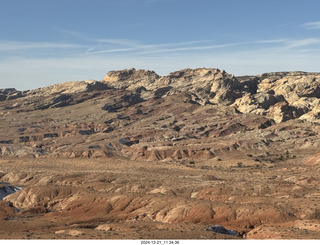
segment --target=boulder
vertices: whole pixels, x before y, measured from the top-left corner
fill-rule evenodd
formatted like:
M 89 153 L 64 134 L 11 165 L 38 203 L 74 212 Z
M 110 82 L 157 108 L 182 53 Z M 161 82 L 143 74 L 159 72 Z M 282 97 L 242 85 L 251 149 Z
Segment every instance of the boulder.
M 218 103 L 229 104 L 233 103 L 235 99 L 241 97 L 241 85 L 239 81 L 233 76 L 225 72 L 218 69 L 213 69 L 200 68 L 196 69 L 186 69 L 174 72 L 171 73 L 167 76 L 162 77 L 157 80 L 154 85 L 158 88 L 170 86 L 176 90 L 182 92 L 190 92 L 195 94 L 204 102 L 210 101 L 212 103 Z
M 170 86 L 164 86 L 166 87 L 157 88 L 159 89 L 155 90 L 154 95 L 155 98 L 159 98 L 164 96 L 174 87 Z
M 104 105 L 101 109 L 106 111 L 109 112 L 116 112 L 123 107 L 122 104 L 110 104 L 108 103 Z
M 20 145 L 4 145 L 0 147 L 0 156 L 15 156 L 19 157 L 26 156 L 37 156 L 45 154 L 45 151 L 41 149 L 35 148 L 37 147 L 32 147 Z
M 64 234 L 72 236 L 78 236 L 83 234 L 83 232 L 78 230 L 59 230 L 54 233 L 59 234 Z
M 135 94 L 131 93 L 133 94 L 127 94 L 121 97 L 121 98 L 126 104 L 126 106 L 131 106 L 144 101 L 140 96 L 139 94 Z
M 8 93 L 6 97 L 6 100 L 12 100 L 26 96 L 27 95 L 23 92 L 19 91 L 13 91 L 15 92 Z
M 320 124 L 320 108 L 318 107 L 319 108 L 315 108 L 311 111 L 299 117 L 299 119 L 305 121 L 316 124 Z
M 98 226 L 94 229 L 96 230 L 103 231 L 111 231 L 112 229 L 112 227 L 108 224 L 102 224 Z
M 41 96 L 45 97 L 56 94 L 59 95 L 64 94 L 68 94 L 84 92 L 90 92 L 94 91 L 107 90 L 111 88 L 108 85 L 98 81 L 92 80 L 87 80 L 85 81 L 73 81 L 61 83 L 45 87 L 32 90 L 29 91 L 25 94 L 30 97 L 41 97 Z
M 6 100 L 9 94 L 14 94 L 20 92 L 13 88 L 8 88 L 6 89 L 0 89 L 0 101 L 2 101 Z
M 115 88 L 126 88 L 130 90 L 133 90 L 138 88 L 142 86 L 145 87 L 149 86 L 155 82 L 159 77 L 154 71 L 144 70 L 137 70 L 133 68 L 129 69 L 128 69 L 116 71 L 112 71 L 108 72 L 104 78 L 103 77 L 102 82 L 111 86 Z
M 280 95 L 275 95 L 271 93 L 261 92 L 263 93 L 251 94 L 247 93 L 243 96 L 242 97 L 237 99 L 233 105 L 237 110 L 243 113 L 249 113 L 253 112 L 257 114 L 262 114 L 272 106 L 279 102 L 285 101 L 285 99 Z
M 53 108 L 57 107 L 61 107 L 70 105 L 70 102 L 74 101 L 73 100 L 72 96 L 67 94 L 64 94 L 60 95 L 52 99 L 52 103 L 51 107 Z
M 304 113 L 303 109 L 297 108 L 294 107 L 289 105 L 286 101 L 282 101 L 284 102 L 279 102 L 269 108 L 268 112 L 268 116 L 272 117 L 276 123 L 278 123 L 286 121 L 297 118 L 304 114 Z
M 285 73 L 272 73 L 263 75 L 262 78 L 264 78 L 258 86 L 258 92 L 266 91 L 270 90 L 274 90 L 276 95 L 283 95 L 284 97 L 290 104 L 302 97 L 313 97 L 320 98 L 320 74 L 315 73 L 295 72 L 289 72 Z

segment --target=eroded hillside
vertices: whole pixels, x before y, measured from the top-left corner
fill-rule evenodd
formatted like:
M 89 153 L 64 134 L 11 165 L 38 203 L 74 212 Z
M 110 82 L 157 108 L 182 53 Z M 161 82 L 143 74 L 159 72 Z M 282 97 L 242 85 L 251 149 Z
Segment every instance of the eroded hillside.
M 204 231 L 207 226 L 218 224 L 237 231 L 245 238 L 320 238 L 318 207 L 319 198 L 318 153 L 320 141 L 318 135 L 320 124 L 320 73 L 283 72 L 237 77 L 220 70 L 200 68 L 177 71 L 161 77 L 152 71 L 130 69 L 110 72 L 100 81 L 68 82 L 28 91 L 17 91 L 13 89 L 0 89 L 0 147 L 2 182 L 24 188 L 4 198 L 1 205 L 2 224 L 9 228 L 0 235 L 6 238 L 11 226 L 20 224 L 22 237 L 26 235 L 22 221 L 37 221 L 33 235 L 45 236 L 41 227 L 50 223 L 55 224 L 49 229 L 53 235 L 62 238 L 72 236 L 68 232 L 84 238 L 105 236 L 120 238 L 165 238 L 165 229 L 171 229 L 170 238 L 230 238 L 230 236 Z M 100 224 L 114 228 L 102 230 L 96 229 Z M 63 223 L 67 224 L 68 229 L 61 229 Z M 189 231 L 183 235 L 179 232 L 184 229 Z M 78 220 L 72 224 L 71 219 Z

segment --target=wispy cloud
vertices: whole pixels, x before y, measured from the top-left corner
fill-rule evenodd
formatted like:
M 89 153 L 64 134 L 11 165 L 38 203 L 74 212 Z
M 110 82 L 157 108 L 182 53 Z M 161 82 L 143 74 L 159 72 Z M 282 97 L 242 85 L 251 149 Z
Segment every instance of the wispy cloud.
M 294 21 L 289 21 L 291 22 L 287 22 L 276 25 L 275 28 L 286 28 L 290 26 L 296 26 L 296 22 Z
M 258 49 L 237 49 L 236 51 L 230 52 L 218 52 L 214 54 L 211 52 L 195 52 L 191 55 L 184 52 L 176 53 L 164 53 L 161 55 L 152 55 L 148 56 L 140 55 L 113 55 L 109 56 L 99 55 L 91 55 L 87 56 L 56 58 L 52 57 L 24 58 L 9 59 L 0 61 L 0 71 L 1 77 L 0 88 L 10 87 L 14 87 L 18 89 L 28 89 L 46 86 L 56 83 L 67 81 L 71 81 L 92 79 L 101 80 L 109 70 L 119 70 L 131 67 L 138 69 L 146 69 L 153 70 L 161 75 L 165 75 L 170 72 L 186 68 L 209 67 L 223 69 L 232 74 L 239 75 L 257 74 L 274 71 L 291 71 L 298 70 L 319 72 L 320 63 L 319 58 L 320 50 L 312 50 L 312 52 L 302 52 L 298 49 L 284 49 L 280 50 Z
M 244 40 L 237 42 L 229 42 L 223 43 L 212 40 L 196 40 L 180 42 L 156 43 L 143 43 L 138 40 L 110 38 L 100 38 L 88 36 L 80 33 L 66 30 L 58 30 L 67 36 L 71 36 L 72 42 L 17 42 L 0 40 L 0 49 L 2 56 L 0 60 L 0 88 L 7 87 L 15 87 L 19 89 L 27 89 L 39 87 L 70 80 L 102 79 L 107 71 L 131 67 L 154 70 L 161 75 L 165 75 L 173 71 L 185 68 L 208 67 L 216 67 L 236 75 L 255 74 L 272 71 L 289 70 L 319 71 L 320 63 L 319 59 L 320 51 L 320 38 L 315 37 L 298 39 L 292 38 L 286 38 L 258 40 Z
M 138 41 L 130 39 L 94 39 L 91 41 L 95 41 L 100 43 L 113 44 L 117 45 L 130 46 L 135 47 L 140 45 L 140 43 Z
M 0 51 L 10 57 L 10 52 L 19 51 L 26 51 L 17 53 L 22 56 L 30 51 L 37 50 L 40 55 L 44 54 L 43 50 L 48 50 L 53 57 L 65 57 L 71 54 L 81 56 L 110 54 L 115 55 L 119 54 L 126 55 L 157 55 L 175 53 L 187 54 L 194 51 L 206 51 L 215 50 L 218 52 L 232 52 L 242 50 L 262 50 L 279 51 L 310 48 L 320 48 L 320 38 L 290 39 L 291 38 L 276 39 L 257 40 L 229 43 L 216 43 L 211 40 L 200 40 L 180 42 L 149 44 L 141 43 L 137 40 L 125 39 L 93 39 L 85 44 L 77 43 L 42 42 L 20 42 L 0 40 Z
M 302 25 L 302 27 L 305 27 L 307 29 L 320 29 L 320 21 L 315 21 L 317 22 L 308 22 Z
M 194 51 L 207 50 L 212 49 L 216 49 L 230 47 L 235 46 L 240 44 L 229 43 L 231 44 L 227 44 L 207 45 L 197 45 L 180 47 L 184 45 L 175 46 L 171 44 L 172 47 L 165 48 L 161 48 L 161 45 L 158 46 L 153 49 L 151 49 L 139 52 L 136 54 L 147 54 L 166 53 L 177 52 Z
M 232 48 L 240 49 L 264 49 L 275 50 L 298 49 L 300 48 L 319 44 L 320 40 L 317 38 L 293 39 L 289 38 L 276 39 L 256 40 L 241 41 L 232 43 L 217 43 L 212 40 L 197 40 L 181 42 L 163 43 L 154 44 L 142 43 L 136 40 L 128 39 L 100 38 L 86 35 L 75 31 L 58 28 L 53 28 L 57 31 L 76 38 L 81 42 L 81 40 L 86 41 L 86 47 L 81 54 L 86 55 L 120 54 L 143 55 L 177 53 L 197 51 L 216 50 L 232 50 Z M 316 26 L 316 23 L 320 26 L 320 22 L 312 22 L 307 23 L 310 27 L 312 23 Z
M 75 31 L 63 29 L 63 28 L 54 27 L 53 29 L 58 32 L 71 36 L 80 40 L 85 40 L 88 46 L 85 52 L 82 53 L 85 55 L 110 54 L 123 53 L 121 54 L 128 53 L 141 55 L 146 54 L 157 54 L 175 52 L 181 52 L 201 50 L 214 49 L 235 46 L 245 44 L 243 43 L 219 44 L 212 44 L 212 40 L 199 40 L 180 42 L 164 43 L 154 44 L 150 44 L 142 43 L 136 40 L 128 39 L 101 38 L 86 35 Z M 166 1 L 170 0 L 150 0 L 150 3 L 157 2 Z
M 21 50 L 40 49 L 56 49 L 77 48 L 82 47 L 84 46 L 79 44 L 65 43 L 45 42 L 20 42 L 12 41 L 0 40 L 0 51 L 12 51 Z
M 288 40 L 284 43 L 286 43 L 286 47 L 289 48 L 297 48 L 311 45 L 318 44 L 320 43 L 320 39 L 314 38 L 308 38 L 306 39 L 292 40 Z
M 108 39 L 106 40 L 100 40 L 99 44 L 94 47 L 89 48 L 85 54 L 97 54 L 110 53 L 127 52 L 136 51 L 135 54 L 146 54 L 159 53 L 179 51 L 185 51 L 194 49 L 198 49 L 203 46 L 191 46 L 197 43 L 197 45 L 210 42 L 211 41 L 205 40 L 192 41 L 184 42 L 173 43 L 153 44 L 142 44 L 138 42 L 130 40 L 122 40 Z M 107 44 L 112 44 L 118 46 L 115 48 L 110 48 L 108 47 L 104 49 L 103 48 Z
M 320 39 L 316 38 L 310 38 L 298 39 L 286 38 L 282 38 L 284 39 L 279 39 L 261 40 L 256 42 L 256 43 L 265 44 L 270 44 L 271 46 L 271 48 L 276 49 L 286 50 L 291 49 L 297 49 L 302 47 L 315 45 L 320 44 Z
M 170 53 L 185 52 L 207 50 L 217 50 L 234 48 L 243 49 L 271 49 L 276 50 L 297 49 L 303 47 L 320 44 L 320 39 L 314 38 L 309 38 L 305 39 L 274 39 L 246 41 L 242 42 L 228 43 L 216 44 L 209 40 L 203 40 L 184 42 L 173 43 L 157 44 L 141 44 L 137 42 L 130 40 L 105 40 L 103 43 L 102 41 L 97 45 L 88 49 L 85 54 L 88 55 L 110 53 L 129 53 L 139 55 L 155 54 Z M 109 44 L 115 45 L 117 47 L 108 47 Z
M 95 50 L 101 45 L 97 45 L 97 46 L 90 48 L 84 53 L 87 54 L 97 54 L 110 53 L 114 53 L 125 52 L 132 51 L 140 49 L 140 48 L 135 47 L 129 48 L 118 48 L 102 50 Z

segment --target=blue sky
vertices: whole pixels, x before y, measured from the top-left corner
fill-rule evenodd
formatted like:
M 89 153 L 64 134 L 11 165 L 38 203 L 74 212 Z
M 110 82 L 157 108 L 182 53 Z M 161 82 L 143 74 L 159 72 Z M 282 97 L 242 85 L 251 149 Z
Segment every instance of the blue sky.
M 275 71 L 289 71 L 296 70 L 320 72 L 320 0 L 218 0 L 57 0 L 0 0 L 0 88 L 13 87 L 21 90 L 42 87 L 59 82 L 94 79 L 101 80 L 108 71 L 130 68 L 155 70 L 161 76 L 180 69 L 203 67 L 224 69 L 229 73 L 237 75 L 254 74 Z

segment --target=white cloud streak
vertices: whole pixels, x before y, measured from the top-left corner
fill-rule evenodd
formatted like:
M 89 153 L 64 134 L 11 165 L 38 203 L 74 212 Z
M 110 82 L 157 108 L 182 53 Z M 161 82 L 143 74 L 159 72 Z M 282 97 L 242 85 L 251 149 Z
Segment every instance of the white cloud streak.
M 121 39 L 90 39 L 80 34 L 81 38 L 86 38 L 86 44 L 70 43 L 38 42 L 20 42 L 0 41 L 0 51 L 6 51 L 6 57 L 0 59 L 0 88 L 13 87 L 21 90 L 41 87 L 56 83 L 67 81 L 94 79 L 99 80 L 103 78 L 106 72 L 133 67 L 137 69 L 145 69 L 154 70 L 161 75 L 165 75 L 173 71 L 185 68 L 210 67 L 215 67 L 236 75 L 256 74 L 273 71 L 289 71 L 293 70 L 318 71 L 320 66 L 320 39 L 316 38 L 294 39 L 289 38 L 258 40 L 230 43 L 215 43 L 210 40 L 201 40 L 185 42 L 150 44 L 144 44 L 135 40 Z M 32 60 L 26 53 L 39 49 L 40 57 L 34 54 Z M 54 50 L 49 56 L 42 55 L 43 49 Z M 66 52 L 70 48 L 74 52 Z
M 157 54 L 175 52 L 197 51 L 201 50 L 220 49 L 225 48 L 255 45 L 261 45 L 261 49 L 265 44 L 272 45 L 274 49 L 291 49 L 320 44 L 320 39 L 314 38 L 308 38 L 306 39 L 279 39 L 261 40 L 244 42 L 206 45 L 213 41 L 207 40 L 202 40 L 185 42 L 158 44 L 142 44 L 134 40 L 118 39 L 99 39 L 97 44 L 95 46 L 72 43 L 44 42 L 20 42 L 0 40 L 0 51 L 5 52 L 24 50 L 41 49 L 76 49 L 87 50 L 83 54 L 88 55 L 92 55 L 108 53 L 129 53 L 142 55 L 143 54 Z
M 315 21 L 317 22 L 308 22 L 302 25 L 302 27 L 306 28 L 307 29 L 320 29 L 320 21 Z
M 133 51 L 137 51 L 137 54 L 146 54 L 178 51 L 183 51 L 197 49 L 200 47 L 193 47 L 177 48 L 183 46 L 187 46 L 195 44 L 207 43 L 211 41 L 207 40 L 203 40 L 184 42 L 175 43 L 155 44 L 141 44 L 135 41 L 127 40 L 108 39 L 106 40 L 101 40 L 95 47 L 89 48 L 85 54 L 94 54 L 111 53 L 122 52 Z M 120 47 L 116 48 L 101 49 L 104 44 L 113 44 Z M 171 47 L 173 48 L 162 49 L 165 47 Z
M 0 51 L 6 52 L 11 51 L 21 50 L 40 49 L 61 49 L 78 48 L 83 47 L 83 45 L 68 43 L 40 42 L 22 42 L 8 41 L 0 40 Z
M 84 53 L 87 55 L 95 54 L 114 53 L 124 53 L 128 52 L 139 55 L 156 54 L 179 52 L 197 51 L 206 50 L 217 50 L 227 48 L 237 47 L 241 49 L 246 48 L 251 48 L 250 45 L 256 45 L 261 46 L 255 48 L 265 49 L 267 44 L 269 49 L 278 50 L 295 49 L 307 46 L 320 44 L 320 39 L 314 38 L 309 38 L 305 39 L 280 39 L 260 40 L 243 42 L 231 43 L 217 44 L 207 45 L 208 43 L 212 43 L 212 41 L 206 40 L 195 41 L 176 43 L 158 44 L 156 45 L 140 44 L 136 42 L 120 40 L 105 40 L 105 44 L 115 44 L 118 48 L 111 48 L 103 49 L 104 46 L 101 41 L 97 46 L 90 48 Z
M 290 40 L 286 41 L 286 48 L 297 48 L 311 45 L 318 44 L 320 43 L 320 39 L 314 38 L 307 38 L 309 39 L 292 40 Z
M 181 42 L 171 43 L 149 44 L 145 44 L 135 40 L 127 39 L 97 38 L 85 35 L 81 33 L 54 27 L 54 30 L 74 37 L 81 40 L 85 40 L 87 42 L 85 51 L 82 53 L 83 55 L 114 54 L 132 54 L 141 55 L 156 54 L 171 53 L 207 50 L 216 50 L 236 47 L 240 49 L 245 48 L 251 48 L 250 45 L 260 45 L 262 49 L 269 45 L 267 48 L 271 50 L 277 50 L 301 48 L 301 47 L 319 44 L 319 39 L 315 38 L 297 39 L 278 39 L 260 40 L 246 41 L 234 43 L 227 43 L 217 44 L 210 40 L 201 40 Z M 304 25 L 315 27 L 318 23 L 320 28 L 320 22 L 309 22 Z
M 320 51 L 304 52 L 299 52 L 299 50 L 291 50 L 287 49 L 271 51 L 267 49 L 245 50 L 226 53 L 225 52 L 213 54 L 210 52 L 196 52 L 192 54 L 182 53 L 167 53 L 160 55 L 145 56 L 129 55 L 120 56 L 116 55 L 109 56 L 97 55 L 74 57 L 57 58 L 13 59 L 0 61 L 0 88 L 9 87 L 14 87 L 21 90 L 41 87 L 66 81 L 72 81 L 92 79 L 101 80 L 109 70 L 119 70 L 132 67 L 139 69 L 146 69 L 153 70 L 161 75 L 165 75 L 170 72 L 186 68 L 209 67 L 223 69 L 232 74 L 239 75 L 251 74 L 251 75 L 274 71 L 290 71 L 297 70 L 319 72 L 320 63 L 319 59 Z

